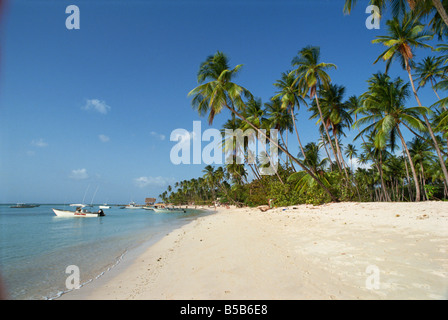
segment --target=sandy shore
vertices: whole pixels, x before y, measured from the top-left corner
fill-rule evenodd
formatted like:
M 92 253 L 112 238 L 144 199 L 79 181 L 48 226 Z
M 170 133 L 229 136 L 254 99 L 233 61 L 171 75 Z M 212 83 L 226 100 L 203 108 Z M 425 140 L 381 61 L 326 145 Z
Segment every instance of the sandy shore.
M 301 205 L 287 208 L 278 208 L 263 212 L 257 209 L 232 209 L 219 208 L 216 214 L 200 218 L 181 228 L 170 233 L 135 259 L 129 266 L 123 266 L 110 274 L 80 289 L 62 296 L 61 299 L 448 299 L 448 203 L 438 202 L 417 203 L 342 203 L 319 206 Z

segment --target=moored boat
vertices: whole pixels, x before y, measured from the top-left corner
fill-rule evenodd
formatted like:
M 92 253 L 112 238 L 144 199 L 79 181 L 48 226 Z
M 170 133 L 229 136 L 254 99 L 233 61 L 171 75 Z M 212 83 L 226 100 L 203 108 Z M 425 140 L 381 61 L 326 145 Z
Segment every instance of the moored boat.
M 98 217 L 105 216 L 104 212 L 101 209 L 97 212 L 90 212 L 80 207 L 78 207 L 75 211 L 65 210 L 56 209 L 52 208 L 53 212 L 59 217 Z
M 15 205 L 9 207 L 12 208 L 31 208 L 38 207 L 41 205 L 33 204 L 18 203 Z
M 138 206 L 134 203 L 136 202 L 130 202 L 132 203 L 128 203 L 130 204 L 124 207 L 126 209 L 140 209 L 143 207 L 139 206 Z

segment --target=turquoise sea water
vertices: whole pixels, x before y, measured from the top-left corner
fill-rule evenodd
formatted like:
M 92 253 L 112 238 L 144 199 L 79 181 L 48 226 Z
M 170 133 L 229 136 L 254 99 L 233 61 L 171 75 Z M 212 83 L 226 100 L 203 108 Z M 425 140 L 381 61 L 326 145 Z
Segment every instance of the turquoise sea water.
M 52 299 L 67 291 L 66 280 L 72 273 L 66 273 L 67 266 L 76 265 L 80 271 L 80 283 L 84 284 L 96 278 L 120 262 L 130 250 L 134 249 L 143 244 L 157 240 L 169 232 L 198 217 L 209 213 L 197 210 L 188 209 L 186 213 L 172 213 L 166 214 L 140 209 L 121 209 L 114 207 L 104 210 L 107 216 L 96 218 L 70 218 L 56 217 L 51 208 L 73 210 L 74 208 L 62 205 L 44 205 L 34 208 L 11 208 L 7 205 L 0 205 L 0 274 L 7 289 L 8 299 Z M 99 207 L 94 207 L 89 211 L 97 211 Z

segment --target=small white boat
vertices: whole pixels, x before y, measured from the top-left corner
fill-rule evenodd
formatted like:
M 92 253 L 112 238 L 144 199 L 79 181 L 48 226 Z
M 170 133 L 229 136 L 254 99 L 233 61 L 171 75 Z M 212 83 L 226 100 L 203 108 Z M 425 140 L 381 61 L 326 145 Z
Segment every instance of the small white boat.
M 130 204 L 124 207 L 124 209 L 141 209 L 142 207 L 136 205 L 135 202 L 131 202 Z
M 102 209 L 110 209 L 111 207 L 106 204 L 102 205 L 100 205 L 99 208 Z
M 101 211 L 103 210 L 99 210 L 99 212 L 90 212 L 80 207 L 79 207 L 74 211 L 56 209 L 52 208 L 57 217 L 96 217 L 105 216 L 104 212 Z

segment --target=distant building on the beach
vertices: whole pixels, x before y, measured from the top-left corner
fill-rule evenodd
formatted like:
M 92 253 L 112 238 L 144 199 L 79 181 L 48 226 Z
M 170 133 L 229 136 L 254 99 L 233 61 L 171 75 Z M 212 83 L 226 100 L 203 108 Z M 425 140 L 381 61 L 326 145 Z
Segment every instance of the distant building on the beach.
M 146 198 L 145 200 L 145 204 L 148 205 L 154 205 L 154 204 L 156 200 L 155 198 Z

